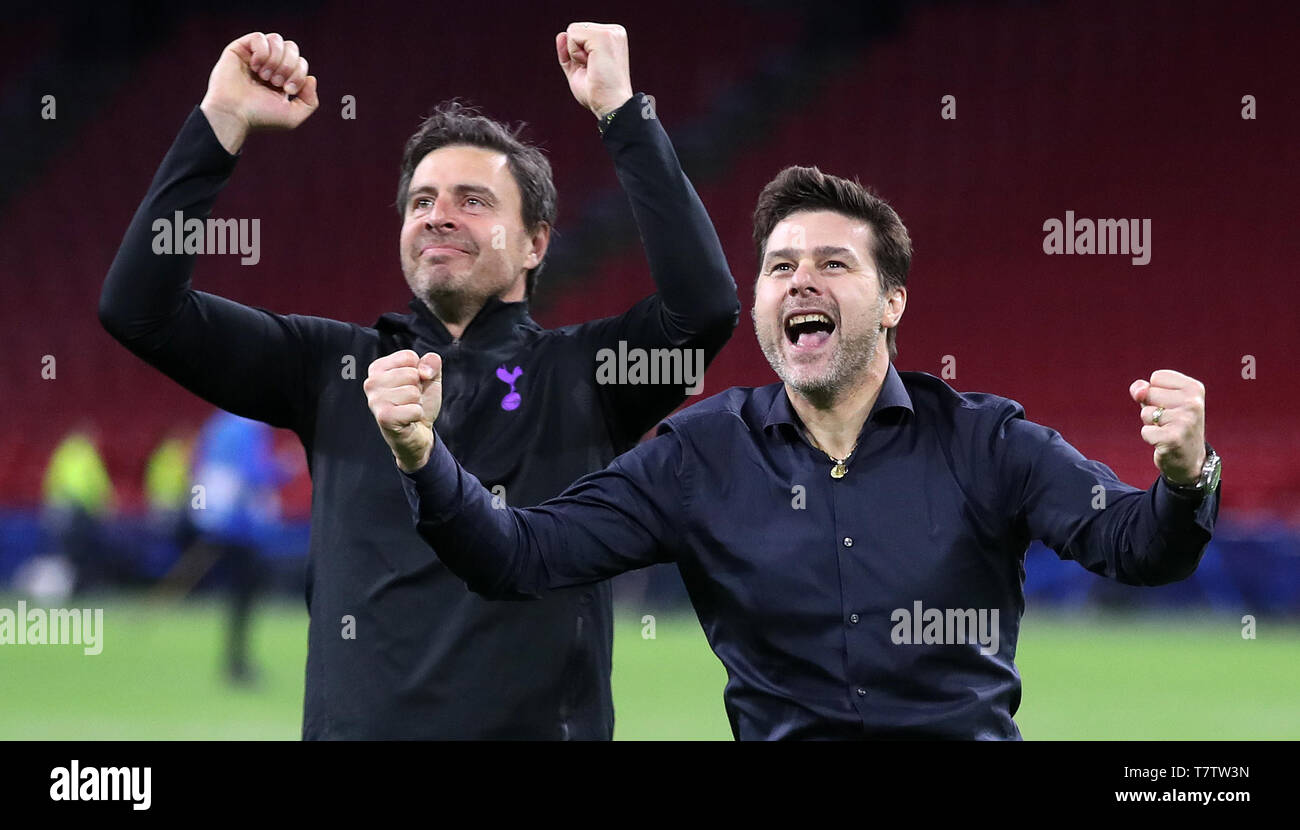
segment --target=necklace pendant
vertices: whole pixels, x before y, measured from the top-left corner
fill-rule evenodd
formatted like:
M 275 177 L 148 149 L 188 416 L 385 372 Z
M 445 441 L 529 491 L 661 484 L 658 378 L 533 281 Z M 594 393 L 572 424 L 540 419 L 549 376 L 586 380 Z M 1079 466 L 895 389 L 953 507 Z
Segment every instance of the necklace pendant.
M 847 474 L 846 466 L 842 463 L 836 463 L 831 469 L 830 474 L 833 479 L 841 479 Z

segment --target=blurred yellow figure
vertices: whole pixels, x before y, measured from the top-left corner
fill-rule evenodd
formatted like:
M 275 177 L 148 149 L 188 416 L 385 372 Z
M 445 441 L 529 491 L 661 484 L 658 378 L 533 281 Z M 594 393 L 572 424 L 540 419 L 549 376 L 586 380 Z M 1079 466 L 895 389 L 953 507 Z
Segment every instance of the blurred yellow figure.
M 116 494 L 96 443 L 93 426 L 85 426 L 68 434 L 53 452 L 44 479 L 44 523 L 49 537 L 57 547 L 56 561 L 59 555 L 73 569 L 73 591 L 79 592 L 108 579 L 119 566 L 106 548 L 100 523 L 116 508 Z
M 116 497 L 109 475 L 93 439 L 87 431 L 73 431 L 59 444 L 52 455 L 45 474 L 43 491 L 46 508 L 65 510 L 78 507 L 94 517 L 101 517 L 115 507 Z
M 190 448 L 187 441 L 177 436 L 169 436 L 162 441 L 150 456 L 145 473 L 145 494 L 151 513 L 164 514 L 181 509 L 189 496 L 190 465 L 189 460 Z

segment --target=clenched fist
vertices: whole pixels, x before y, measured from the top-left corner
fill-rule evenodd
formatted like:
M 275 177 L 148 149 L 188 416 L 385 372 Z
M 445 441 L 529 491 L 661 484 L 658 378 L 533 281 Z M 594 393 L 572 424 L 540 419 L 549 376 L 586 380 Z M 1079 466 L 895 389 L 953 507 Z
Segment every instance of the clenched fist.
M 1193 484 L 1200 476 L 1205 460 L 1205 386 L 1195 379 L 1172 370 L 1158 370 L 1151 375 L 1150 381 L 1136 380 L 1130 385 L 1130 396 L 1141 406 L 1142 436 L 1147 443 L 1155 446 L 1154 463 L 1163 475 L 1175 484 Z
M 413 350 L 403 350 L 377 359 L 370 364 L 367 378 L 363 385 L 369 406 L 384 438 L 393 452 L 399 468 L 406 473 L 414 472 L 426 464 L 434 444 L 433 423 L 439 414 L 442 396 L 441 356 L 431 352 L 419 357 Z
M 207 92 L 200 106 L 221 143 L 232 155 L 238 152 L 249 132 L 261 129 L 294 129 L 318 108 L 316 77 L 308 74 L 308 62 L 300 55 L 298 45 L 276 33 L 266 34 L 254 31 L 228 44 L 211 72 Z
M 599 118 L 619 108 L 631 98 L 633 93 L 630 78 L 627 33 L 623 26 L 614 24 L 583 23 L 572 23 L 566 31 L 556 35 L 557 56 L 575 98 Z

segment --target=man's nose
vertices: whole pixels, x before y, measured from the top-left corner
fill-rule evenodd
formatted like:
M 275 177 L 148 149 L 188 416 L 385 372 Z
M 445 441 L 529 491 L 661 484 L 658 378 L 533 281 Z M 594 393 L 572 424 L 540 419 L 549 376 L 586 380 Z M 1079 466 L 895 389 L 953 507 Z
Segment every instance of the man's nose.
M 789 287 L 790 296 L 798 296 L 802 294 L 815 294 L 821 293 L 812 268 L 802 264 L 800 264 L 792 276 Z
M 434 202 L 426 218 L 425 224 L 427 229 L 432 230 L 437 229 L 450 230 L 456 228 L 456 221 L 445 200 L 438 198 Z

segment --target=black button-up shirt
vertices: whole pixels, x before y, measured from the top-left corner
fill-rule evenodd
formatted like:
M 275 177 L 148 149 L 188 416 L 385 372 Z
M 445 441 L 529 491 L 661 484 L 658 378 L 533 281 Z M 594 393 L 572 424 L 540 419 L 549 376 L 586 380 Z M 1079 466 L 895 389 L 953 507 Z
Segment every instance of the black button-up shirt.
M 1020 404 L 991 394 L 959 393 L 934 376 L 891 367 L 842 478 L 831 477 L 831 460 L 808 443 L 782 385 L 729 390 L 667 419 L 653 438 L 539 507 L 494 511 L 488 494 L 439 443 L 427 466 L 403 479 L 422 536 L 472 589 L 490 597 L 529 596 L 659 562 L 676 561 L 709 642 L 729 673 L 724 698 L 734 736 L 740 739 L 871 737 L 1019 738 L 1014 716 L 1022 688 L 1013 660 L 1023 608 L 1024 555 L 1033 538 L 1096 573 L 1130 584 L 1156 585 L 1184 578 L 1194 570 L 1212 533 L 1220 495 L 1187 497 L 1170 491 L 1159 476 L 1147 491 L 1125 485 L 1104 464 L 1086 459 L 1055 431 L 1026 420 Z

